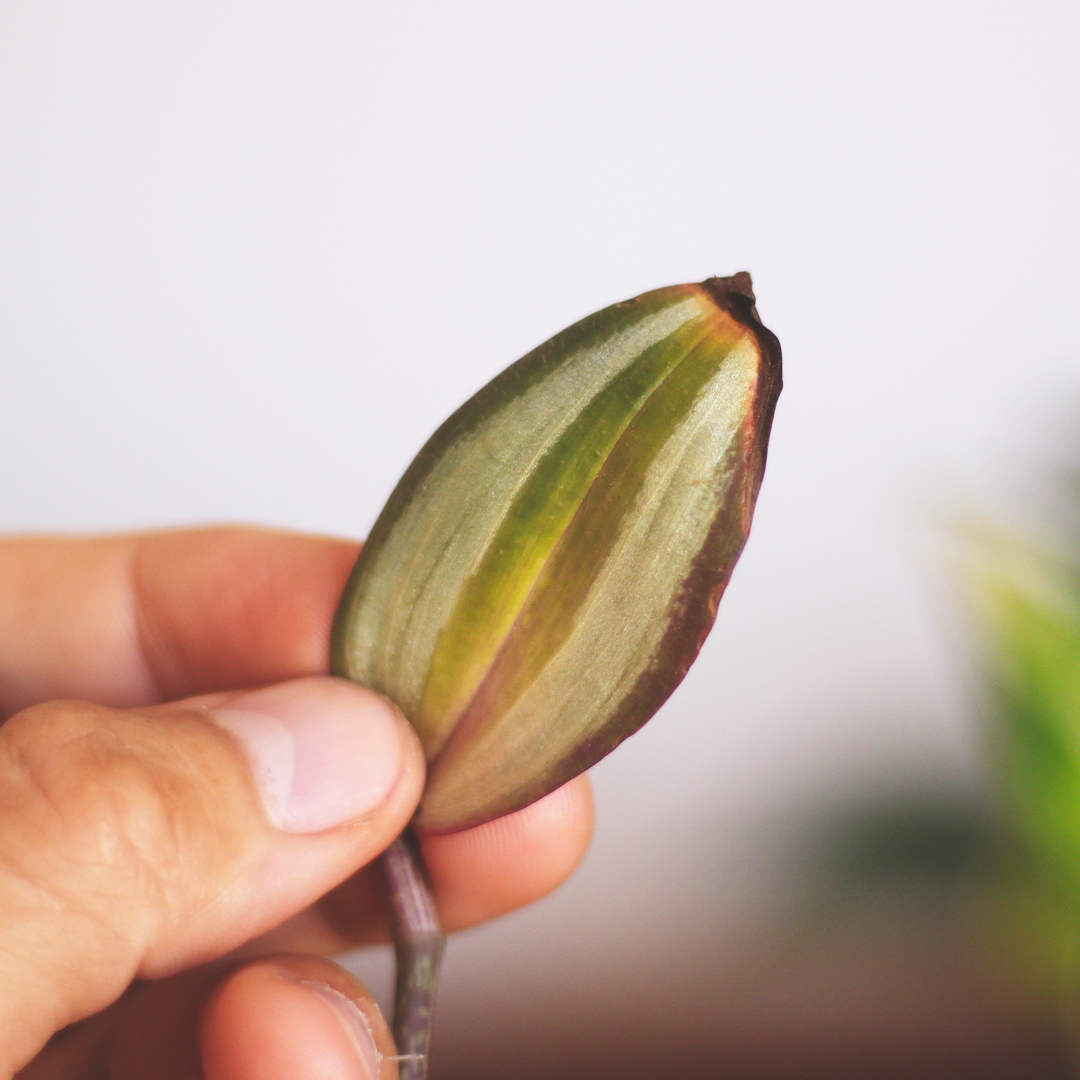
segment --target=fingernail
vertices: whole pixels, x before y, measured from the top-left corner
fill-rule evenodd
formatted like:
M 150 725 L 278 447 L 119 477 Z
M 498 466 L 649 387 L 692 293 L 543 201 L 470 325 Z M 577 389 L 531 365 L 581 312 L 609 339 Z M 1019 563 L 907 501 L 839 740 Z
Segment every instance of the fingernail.
M 343 1026 L 355 1047 L 362 1071 L 361 1075 L 372 1080 L 379 1080 L 381 1056 L 376 1046 L 369 1023 L 360 1009 L 349 997 L 327 984 L 314 981 L 302 980 L 299 984 L 318 997 L 332 1011 Z
M 402 770 L 404 717 L 389 702 L 373 692 L 336 678 L 305 678 L 242 694 L 213 710 L 212 717 L 235 736 L 247 755 L 266 812 L 274 826 L 291 833 L 312 833 L 354 821 L 371 813 L 387 799 Z

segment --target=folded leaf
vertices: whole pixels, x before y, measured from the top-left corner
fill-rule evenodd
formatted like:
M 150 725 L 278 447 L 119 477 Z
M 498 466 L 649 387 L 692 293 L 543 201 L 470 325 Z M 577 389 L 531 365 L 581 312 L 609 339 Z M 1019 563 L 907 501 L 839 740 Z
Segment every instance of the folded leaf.
M 647 721 L 685 675 L 714 620 L 718 602 L 748 533 L 781 380 L 779 343 L 758 321 L 748 274 L 661 289 L 602 310 L 555 336 L 495 378 L 441 425 L 407 470 L 377 521 L 343 595 L 333 631 L 332 670 L 376 689 L 398 702 L 419 732 L 428 760 L 428 779 L 417 822 L 442 831 L 470 826 L 527 805 L 587 768 Z

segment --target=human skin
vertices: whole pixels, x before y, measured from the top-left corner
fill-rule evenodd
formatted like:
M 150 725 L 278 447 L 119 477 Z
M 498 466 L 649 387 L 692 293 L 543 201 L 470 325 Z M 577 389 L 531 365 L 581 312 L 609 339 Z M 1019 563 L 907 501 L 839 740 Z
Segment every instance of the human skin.
M 370 691 L 326 677 L 329 629 L 338 597 L 359 548 L 349 541 L 247 528 L 210 528 L 91 538 L 18 537 L 0 541 L 0 845 L 0 1075 L 39 1080 L 85 1077 L 232 1080 L 396 1076 L 392 1044 L 383 1019 L 365 989 L 326 956 L 357 944 L 385 940 L 389 931 L 377 871 L 369 865 L 409 821 L 423 786 L 423 755 L 401 713 Z M 588 846 L 593 810 L 587 782 L 581 777 L 525 810 L 463 832 L 421 838 L 443 922 L 451 930 L 485 921 L 541 897 L 568 876 Z M 279 732 L 281 716 L 294 741 L 295 781 L 287 793 L 265 779 L 266 731 Z

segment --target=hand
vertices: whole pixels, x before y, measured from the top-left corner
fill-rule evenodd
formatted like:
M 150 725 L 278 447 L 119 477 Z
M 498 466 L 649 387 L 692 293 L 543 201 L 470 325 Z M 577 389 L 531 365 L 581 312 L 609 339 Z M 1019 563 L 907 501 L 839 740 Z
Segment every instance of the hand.
M 403 829 L 424 784 L 422 752 L 403 716 L 375 693 L 324 676 L 332 611 L 358 548 L 335 540 L 230 527 L 93 539 L 15 539 L 0 543 L 0 737 L 0 1077 L 21 1069 L 20 1080 L 74 1080 L 92 1075 L 115 1080 L 274 1080 L 301 1076 L 394 1077 L 393 1044 L 374 1003 L 357 982 L 323 955 L 388 936 L 379 878 L 365 867 Z M 592 822 L 589 789 L 581 778 L 526 810 L 470 831 L 422 839 L 445 926 L 453 930 L 499 915 L 548 892 L 571 871 L 586 847 Z

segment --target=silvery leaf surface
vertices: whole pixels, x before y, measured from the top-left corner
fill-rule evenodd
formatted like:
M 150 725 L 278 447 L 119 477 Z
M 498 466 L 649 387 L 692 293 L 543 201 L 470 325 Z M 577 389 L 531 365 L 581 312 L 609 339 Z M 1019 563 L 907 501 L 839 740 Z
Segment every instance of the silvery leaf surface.
M 332 670 L 386 694 L 402 708 L 421 736 L 428 762 L 428 779 L 416 824 L 435 831 L 465 828 L 525 806 L 589 767 L 647 721 L 684 677 L 714 621 L 719 600 L 745 541 L 765 463 L 768 436 L 781 383 L 780 344 L 758 320 L 748 274 L 652 291 L 590 315 L 527 354 L 474 395 L 435 432 L 402 477 L 371 532 L 343 595 L 333 632 Z

